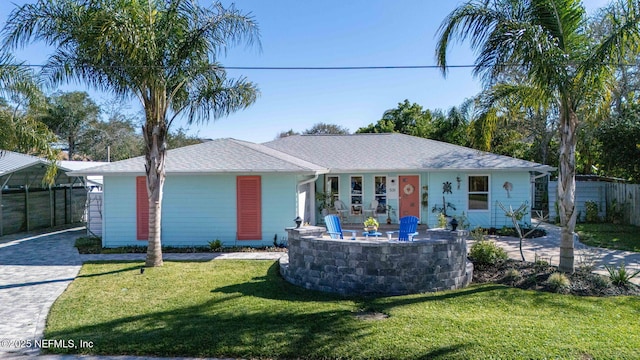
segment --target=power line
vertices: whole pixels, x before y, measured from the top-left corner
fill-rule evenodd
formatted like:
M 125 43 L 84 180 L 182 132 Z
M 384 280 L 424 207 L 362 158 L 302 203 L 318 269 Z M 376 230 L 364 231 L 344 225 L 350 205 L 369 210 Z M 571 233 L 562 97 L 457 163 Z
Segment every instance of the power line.
M 437 65 L 395 65 L 373 66 L 218 66 L 212 65 L 213 68 L 232 70 L 274 70 L 278 71 L 282 70 L 286 71 L 293 70 L 317 70 L 321 71 L 332 70 L 385 70 L 408 69 L 442 69 Z M 22 67 L 41 68 L 50 67 L 53 65 L 35 64 L 0 64 L 0 67 Z M 110 66 L 101 66 L 107 68 L 143 68 L 154 67 L 161 68 L 161 66 L 120 65 L 114 65 Z M 468 64 L 455 64 L 446 66 L 447 69 L 466 68 L 474 68 L 478 65 Z M 607 63 L 603 65 L 623 67 L 630 67 L 639 66 L 639 63 Z M 501 67 L 522 67 L 522 64 L 505 64 Z M 490 67 L 489 64 L 483 67 Z
M 375 70 L 398 69 L 438 69 L 441 67 L 437 65 L 396 65 L 374 66 L 217 66 L 213 65 L 212 67 L 224 69 L 241 70 Z M 11 66 L 15 67 L 18 66 L 38 68 L 44 68 L 52 65 L 36 64 L 0 64 L 1 67 Z M 103 66 L 113 68 L 117 67 L 126 68 L 157 67 L 155 66 L 125 65 L 115 65 L 111 66 Z M 447 65 L 447 68 L 470 68 L 475 67 L 475 65 Z

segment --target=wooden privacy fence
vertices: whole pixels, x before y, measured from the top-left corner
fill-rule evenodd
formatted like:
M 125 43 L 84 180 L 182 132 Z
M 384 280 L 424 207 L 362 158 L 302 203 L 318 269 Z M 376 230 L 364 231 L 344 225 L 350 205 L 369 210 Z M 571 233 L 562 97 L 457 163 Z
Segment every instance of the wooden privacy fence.
M 84 216 L 87 190 L 83 187 L 58 187 L 49 189 L 26 189 L 4 190 L 0 193 L 0 236 L 19 232 L 45 228 L 60 225 L 84 222 Z
M 640 226 L 640 184 L 611 183 L 607 183 L 605 187 L 605 192 L 608 216 L 611 216 L 613 211 L 619 210 L 622 217 L 619 221 L 624 224 L 630 224 Z M 615 205 L 618 209 L 611 209 Z

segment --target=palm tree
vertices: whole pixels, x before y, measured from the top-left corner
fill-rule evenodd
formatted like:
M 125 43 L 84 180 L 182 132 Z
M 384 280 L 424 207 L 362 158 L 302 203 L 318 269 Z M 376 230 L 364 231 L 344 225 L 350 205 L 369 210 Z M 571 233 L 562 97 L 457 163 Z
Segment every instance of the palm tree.
M 228 79 L 224 69 L 216 60 L 218 54 L 229 46 L 244 42 L 251 44 L 260 40 L 257 25 L 250 16 L 241 13 L 232 6 L 225 9 L 219 2 L 205 9 L 194 0 L 40 0 L 34 4 L 25 4 L 12 12 L 5 26 L 5 45 L 13 47 L 35 41 L 42 41 L 56 49 L 45 64 L 43 74 L 55 84 L 69 79 L 84 81 L 97 89 L 110 91 L 123 98 L 136 96 L 144 108 L 145 120 L 142 130 L 145 139 L 146 181 L 149 198 L 149 238 L 146 266 L 162 266 L 161 238 L 160 234 L 162 191 L 165 178 L 166 139 L 171 123 L 180 115 L 185 115 L 189 124 L 205 122 L 247 107 L 255 101 L 258 94 L 257 86 L 244 78 Z
M 52 181 L 58 168 L 54 165 L 58 153 L 50 146 L 55 140 L 55 135 L 38 119 L 44 102 L 44 98 L 37 80 L 33 71 L 19 62 L 10 54 L 3 52 L 0 56 L 0 93 L 3 97 L 0 101 L 0 157 L 3 150 L 15 151 L 43 156 L 52 162 L 45 180 Z
M 613 5 L 617 10 L 609 33 L 596 44 L 585 34 L 586 14 L 580 0 L 472 0 L 460 6 L 447 16 L 438 31 L 436 58 L 441 69 L 446 75 L 447 63 L 446 51 L 453 40 L 469 40 L 470 46 L 478 53 L 474 66 L 474 74 L 481 76 L 487 87 L 495 85 L 503 73 L 513 66 L 521 67 L 533 86 L 557 103 L 559 114 L 560 149 L 559 154 L 558 196 L 562 233 L 560 247 L 560 271 L 574 272 L 574 257 L 573 236 L 577 214 L 575 210 L 575 180 L 577 131 L 580 111 L 588 105 L 586 99 L 606 93 L 608 82 L 613 73 L 612 61 L 618 59 L 617 52 L 637 47 L 639 38 L 640 6 L 636 0 L 619 0 Z

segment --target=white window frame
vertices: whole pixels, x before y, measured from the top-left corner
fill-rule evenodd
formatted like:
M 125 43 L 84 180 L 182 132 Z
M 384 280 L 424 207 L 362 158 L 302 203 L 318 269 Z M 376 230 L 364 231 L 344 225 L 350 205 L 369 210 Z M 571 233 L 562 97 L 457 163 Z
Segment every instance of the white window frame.
M 334 198 L 331 203 L 335 202 L 335 200 L 339 199 L 340 191 L 340 176 L 336 175 L 325 175 L 325 193 L 327 197 L 331 196 L 331 189 L 329 185 L 329 180 L 330 178 L 334 178 L 338 181 L 336 181 L 337 185 L 337 191 L 333 196 Z
M 373 176 L 374 182 L 373 191 L 373 195 L 372 199 L 377 200 L 378 196 L 384 196 L 385 202 L 384 212 L 377 213 L 377 209 L 373 211 L 376 216 L 377 215 L 386 215 L 388 209 L 387 205 L 389 204 L 389 200 L 387 190 L 387 182 L 389 178 L 387 175 L 375 175 Z M 376 178 L 384 178 L 384 182 L 385 190 L 384 194 L 378 193 L 376 187 L 377 183 L 376 182 Z
M 488 174 L 468 174 L 467 177 L 467 211 L 472 212 L 486 212 L 490 211 L 491 205 L 491 176 Z M 470 209 L 470 196 L 474 194 L 487 194 L 487 209 Z M 471 181 L 471 177 L 487 177 L 487 191 L 471 191 L 470 189 Z
M 349 192 L 350 198 L 349 202 L 350 212 L 351 215 L 356 215 L 354 211 L 356 207 L 355 205 L 359 206 L 361 215 L 363 210 L 364 192 L 363 193 L 364 185 L 364 176 L 360 175 L 351 175 L 349 183 Z M 359 194 L 355 193 L 352 186 L 354 178 L 360 178 L 361 189 Z M 358 203 L 354 203 L 354 198 L 359 197 L 361 201 Z

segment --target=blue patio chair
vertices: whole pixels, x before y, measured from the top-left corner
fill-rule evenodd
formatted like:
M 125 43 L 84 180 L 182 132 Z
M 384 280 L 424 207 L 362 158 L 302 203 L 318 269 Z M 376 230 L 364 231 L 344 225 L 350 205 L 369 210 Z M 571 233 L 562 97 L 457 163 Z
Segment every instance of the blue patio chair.
M 414 236 L 418 235 L 417 227 L 419 220 L 416 216 L 406 216 L 401 218 L 400 219 L 400 229 L 396 231 L 392 231 L 386 232 L 390 240 L 394 233 L 398 233 L 398 241 L 412 241 Z
M 325 223 L 327 230 L 327 232 L 332 239 L 344 239 L 343 235 L 343 231 L 351 232 L 352 234 L 351 239 L 355 239 L 357 231 L 355 230 L 343 230 L 341 227 L 340 218 L 336 215 L 333 214 L 325 216 Z

